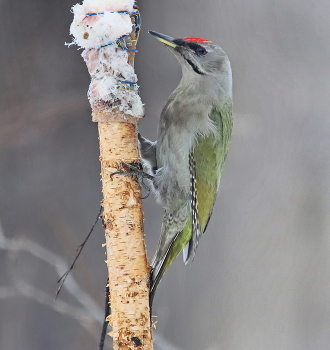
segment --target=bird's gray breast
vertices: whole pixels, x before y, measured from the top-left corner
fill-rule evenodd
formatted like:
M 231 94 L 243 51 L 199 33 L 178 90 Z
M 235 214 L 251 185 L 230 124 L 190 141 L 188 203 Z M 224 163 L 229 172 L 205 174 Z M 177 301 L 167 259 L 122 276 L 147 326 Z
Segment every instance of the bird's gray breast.
M 190 197 L 189 153 L 193 149 L 197 134 L 207 134 L 212 132 L 212 124 L 209 118 L 209 114 L 213 105 L 207 104 L 202 100 L 188 94 L 181 90 L 177 90 L 171 95 L 161 114 L 157 143 L 157 163 L 159 170 L 159 186 L 158 190 L 159 196 L 159 200 L 165 209 L 172 211 L 177 210 L 185 204 Z

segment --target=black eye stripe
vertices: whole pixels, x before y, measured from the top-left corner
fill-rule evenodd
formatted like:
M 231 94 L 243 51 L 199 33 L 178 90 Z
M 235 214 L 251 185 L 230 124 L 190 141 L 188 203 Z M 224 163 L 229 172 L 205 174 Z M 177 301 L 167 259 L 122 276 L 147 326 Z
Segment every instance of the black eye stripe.
M 199 45 L 199 44 L 191 42 L 188 42 L 187 44 L 189 47 L 190 48 L 195 51 L 200 48 L 201 48 L 203 47 Z
M 194 43 L 188 42 L 187 44 L 189 47 L 191 49 L 199 56 L 205 55 L 207 53 L 206 49 L 202 46 L 196 43 Z
M 180 38 L 178 38 L 173 40 L 173 43 L 177 45 L 182 47 L 187 46 L 193 51 L 194 51 L 197 56 L 202 56 L 206 54 L 207 52 L 207 50 L 202 46 L 197 43 L 193 42 L 190 42 Z

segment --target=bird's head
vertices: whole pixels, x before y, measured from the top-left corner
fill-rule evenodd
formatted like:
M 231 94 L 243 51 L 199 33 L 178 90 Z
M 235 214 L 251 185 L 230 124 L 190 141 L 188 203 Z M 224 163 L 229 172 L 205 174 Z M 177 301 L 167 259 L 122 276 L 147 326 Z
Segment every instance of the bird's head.
M 182 67 L 183 73 L 191 75 L 198 74 L 199 76 L 212 75 L 223 75 L 231 72 L 229 60 L 224 51 L 217 45 L 206 39 L 193 37 L 179 38 L 175 38 L 159 33 L 150 30 L 149 33 L 165 44 L 175 55 L 179 61 Z

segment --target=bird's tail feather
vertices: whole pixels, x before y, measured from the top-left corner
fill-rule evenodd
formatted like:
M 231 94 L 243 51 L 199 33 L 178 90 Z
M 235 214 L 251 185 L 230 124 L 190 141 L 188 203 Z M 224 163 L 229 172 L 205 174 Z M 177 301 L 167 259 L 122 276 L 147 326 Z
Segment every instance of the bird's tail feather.
M 152 268 L 150 276 L 150 297 L 149 295 L 150 303 L 150 309 L 151 309 L 155 293 L 158 286 L 165 272 L 168 267 L 177 256 L 180 252 L 180 250 L 174 257 L 173 254 L 173 247 L 178 237 L 182 231 L 177 233 L 177 234 L 172 241 L 162 259 L 157 261 L 156 260 L 155 258 L 153 259 Z

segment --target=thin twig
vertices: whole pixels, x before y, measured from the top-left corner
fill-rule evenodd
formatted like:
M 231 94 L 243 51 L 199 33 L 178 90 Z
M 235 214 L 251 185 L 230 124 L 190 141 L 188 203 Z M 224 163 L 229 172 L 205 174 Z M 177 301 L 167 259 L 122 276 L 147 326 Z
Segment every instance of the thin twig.
M 101 335 L 100 338 L 99 346 L 99 350 L 103 350 L 104 346 L 105 338 L 108 326 L 107 317 L 108 317 L 110 313 L 110 309 L 109 290 L 109 280 L 107 280 L 107 282 L 105 292 L 105 308 L 104 313 L 105 311 L 104 317 Z
M 77 253 L 75 258 L 73 262 L 69 268 L 60 278 L 57 282 L 58 283 L 60 283 L 60 285 L 57 290 L 56 293 L 55 300 L 56 300 L 65 282 L 65 281 L 69 274 L 73 269 L 77 260 L 79 257 L 85 245 L 93 231 L 95 227 L 101 216 L 103 209 L 101 206 L 97 216 L 97 217 L 92 227 L 84 241 L 79 245 L 77 249 Z

